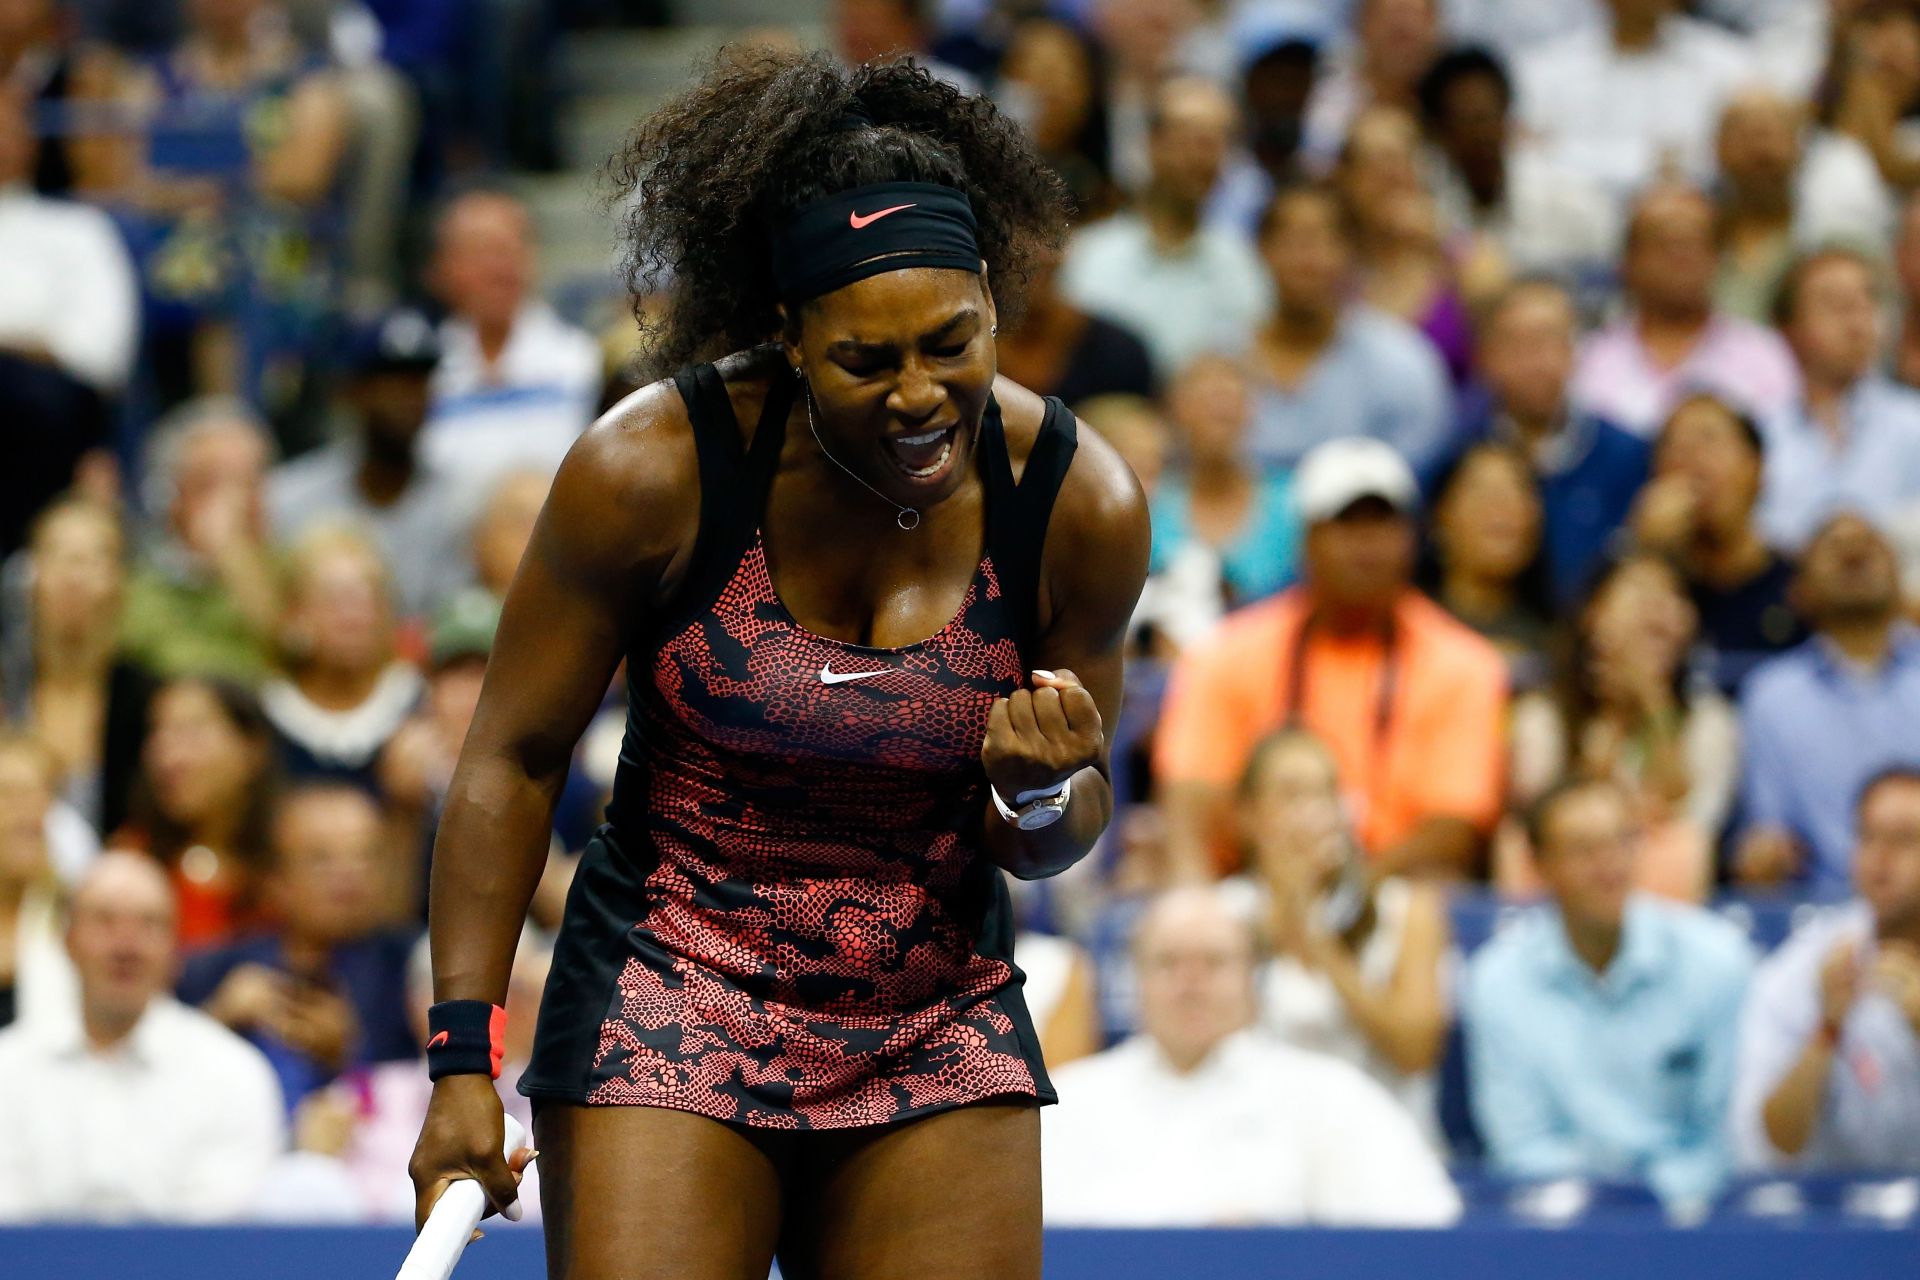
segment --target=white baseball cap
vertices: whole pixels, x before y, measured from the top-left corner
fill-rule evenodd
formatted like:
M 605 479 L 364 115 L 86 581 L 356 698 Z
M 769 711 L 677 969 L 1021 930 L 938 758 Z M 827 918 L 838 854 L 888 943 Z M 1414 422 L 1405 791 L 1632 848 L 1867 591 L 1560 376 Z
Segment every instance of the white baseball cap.
M 1379 439 L 1361 436 L 1332 439 L 1307 452 L 1294 475 L 1294 500 L 1303 523 L 1310 524 L 1336 517 L 1362 498 L 1378 498 L 1402 513 L 1410 514 L 1418 507 L 1419 491 L 1413 472 L 1397 450 Z

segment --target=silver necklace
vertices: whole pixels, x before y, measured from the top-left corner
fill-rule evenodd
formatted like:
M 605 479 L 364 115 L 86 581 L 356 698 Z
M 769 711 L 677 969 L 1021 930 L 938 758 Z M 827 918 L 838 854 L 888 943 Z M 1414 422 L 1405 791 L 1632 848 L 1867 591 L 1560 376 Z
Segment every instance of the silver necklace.
M 810 430 L 822 454 L 837 467 L 889 505 L 896 506 L 896 525 L 905 532 L 917 528 L 921 520 L 921 513 L 916 509 L 899 505 L 836 458 L 826 447 L 817 429 L 810 384 L 803 382 L 803 388 L 806 398 Z

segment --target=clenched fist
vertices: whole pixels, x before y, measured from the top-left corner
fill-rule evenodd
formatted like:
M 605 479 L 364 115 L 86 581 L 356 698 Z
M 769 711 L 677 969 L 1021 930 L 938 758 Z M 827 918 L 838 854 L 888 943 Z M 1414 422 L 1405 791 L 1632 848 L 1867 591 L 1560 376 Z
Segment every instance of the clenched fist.
M 1053 789 L 1082 769 L 1100 763 L 1105 745 L 1103 722 L 1094 698 L 1071 671 L 1033 671 L 1032 687 L 997 700 L 991 710 L 980 758 L 989 781 L 1008 804 L 1017 804 L 1016 797 L 1025 792 Z

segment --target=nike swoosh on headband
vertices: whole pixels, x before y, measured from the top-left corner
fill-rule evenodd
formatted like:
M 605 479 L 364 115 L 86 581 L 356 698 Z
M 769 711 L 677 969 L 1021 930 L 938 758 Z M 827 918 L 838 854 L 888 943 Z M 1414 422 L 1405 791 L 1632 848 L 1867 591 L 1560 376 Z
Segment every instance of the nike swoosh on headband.
M 891 214 L 907 208 L 916 207 L 915 203 L 908 203 L 880 210 L 867 215 L 861 215 L 850 210 L 849 215 L 850 226 L 854 229 L 862 229 L 874 222 Z
M 820 668 L 819 679 L 823 684 L 832 685 L 888 674 L 887 669 L 858 672 L 832 672 L 829 663 Z

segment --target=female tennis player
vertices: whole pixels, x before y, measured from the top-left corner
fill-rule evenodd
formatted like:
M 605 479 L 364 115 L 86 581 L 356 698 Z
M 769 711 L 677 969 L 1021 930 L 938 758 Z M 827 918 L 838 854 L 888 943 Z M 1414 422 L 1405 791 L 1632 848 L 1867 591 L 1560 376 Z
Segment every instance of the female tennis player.
M 640 127 L 621 161 L 632 279 L 666 291 L 654 352 L 676 375 L 635 393 L 586 434 L 562 466 L 510 595 L 432 859 L 431 926 L 436 992 L 428 1054 L 436 1091 L 412 1165 L 422 1219 L 451 1179 L 476 1178 L 497 1207 L 512 1199 L 525 1152 L 501 1159 L 501 1107 L 493 1090 L 511 952 L 545 855 L 551 811 L 573 747 L 623 657 L 631 708 L 613 800 L 572 887 L 523 1091 L 535 1098 L 550 1276 L 763 1280 L 776 1254 L 789 1278 L 1036 1277 L 1040 1275 L 1039 1105 L 1054 1100 L 1013 963 L 1005 879 L 1056 874 L 1085 854 L 1111 814 L 1105 737 L 1121 699 L 1121 637 L 1146 572 L 1144 501 L 1128 468 L 1062 406 L 996 376 L 994 333 L 1034 249 L 1064 232 L 1062 191 L 1011 121 L 906 63 L 841 72 L 827 57 L 737 51 Z

